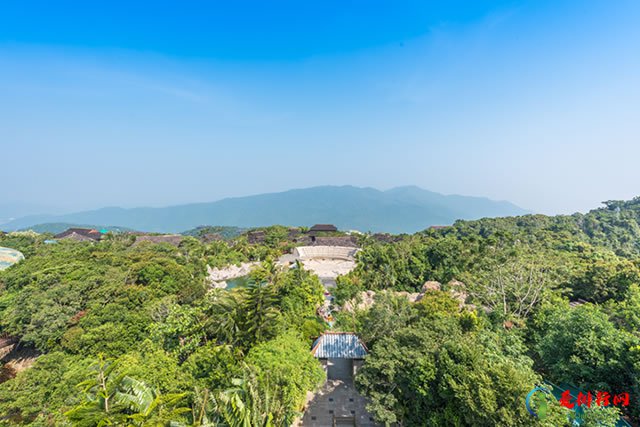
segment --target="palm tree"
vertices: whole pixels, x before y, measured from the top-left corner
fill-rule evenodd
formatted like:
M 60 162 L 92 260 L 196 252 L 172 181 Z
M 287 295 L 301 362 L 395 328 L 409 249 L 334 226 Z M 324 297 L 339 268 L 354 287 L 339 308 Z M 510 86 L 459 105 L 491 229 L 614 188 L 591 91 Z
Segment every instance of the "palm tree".
M 232 380 L 233 387 L 219 393 L 217 397 L 218 403 L 217 407 L 225 423 L 230 427 L 274 427 L 274 418 L 271 412 L 270 407 L 271 400 L 268 392 L 258 390 L 258 383 L 255 374 L 249 368 L 245 366 L 245 373 L 242 379 L 237 378 Z
M 115 425 L 121 423 L 125 418 L 121 412 L 122 408 L 118 401 L 119 385 L 124 375 L 113 375 L 118 363 L 111 360 L 106 359 L 100 354 L 98 361 L 91 366 L 90 370 L 96 373 L 92 377 L 77 385 L 85 395 L 85 401 L 81 404 L 68 412 L 64 413 L 75 426 L 102 426 Z
M 251 274 L 252 278 L 257 282 L 262 283 L 266 282 L 276 287 L 280 281 L 283 272 L 283 268 L 276 263 L 273 259 L 269 257 L 261 263 L 259 267 L 253 270 Z
M 194 394 L 194 402 L 192 410 L 193 427 L 246 427 L 261 426 L 262 424 L 259 420 L 260 414 L 256 407 L 257 400 L 254 398 L 259 396 L 251 390 L 244 379 L 232 379 L 233 387 L 217 393 L 212 393 L 207 389 L 201 391 L 196 388 Z M 183 425 L 178 427 L 187 427 Z
M 189 408 L 178 407 L 179 402 L 184 398 L 186 394 L 168 394 L 164 395 L 142 382 L 127 376 L 122 373 L 116 374 L 117 363 L 100 355 L 98 361 L 92 365 L 90 369 L 93 373 L 90 378 L 78 385 L 85 394 L 85 401 L 65 414 L 74 426 L 85 427 L 98 427 L 115 425 L 122 426 L 161 426 L 168 425 L 183 413 L 188 412 Z
M 258 343 L 268 338 L 276 332 L 275 330 L 278 322 L 279 312 L 276 307 L 277 295 L 275 294 L 274 287 L 267 283 L 258 283 L 251 280 L 245 290 L 246 294 L 246 298 L 243 305 L 244 311 L 244 324 L 242 330 L 246 332 L 244 343 Z
M 129 425 L 137 427 L 153 425 L 160 426 L 168 425 L 174 420 L 178 419 L 180 415 L 190 411 L 190 409 L 185 407 L 179 407 L 178 405 L 185 397 L 187 393 L 180 393 L 162 394 L 141 381 L 125 376 L 120 383 L 121 392 L 118 396 L 119 402 L 128 408 L 133 413 L 128 415 Z
M 237 292 L 232 292 L 224 290 L 215 290 L 210 293 L 210 301 L 209 306 L 206 312 L 207 316 L 204 327 L 207 335 L 216 337 L 218 343 L 228 344 L 234 347 L 238 344 L 240 338 L 242 310 L 243 312 L 240 296 Z
M 209 389 L 202 389 L 195 387 L 192 399 L 193 401 L 191 410 L 193 423 L 192 422 L 193 427 L 220 427 L 222 419 L 219 412 L 217 402 Z

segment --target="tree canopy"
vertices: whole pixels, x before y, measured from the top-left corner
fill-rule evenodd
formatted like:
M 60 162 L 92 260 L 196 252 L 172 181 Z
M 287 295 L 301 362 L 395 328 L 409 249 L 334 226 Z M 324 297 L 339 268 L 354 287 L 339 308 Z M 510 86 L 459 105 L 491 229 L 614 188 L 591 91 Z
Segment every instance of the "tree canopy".
M 274 261 L 294 246 L 286 227 L 276 226 L 260 229 L 258 244 L 243 229 L 205 228 L 194 231 L 178 245 L 137 243 L 132 235 L 108 233 L 102 241 L 44 243 L 53 236 L 28 232 L 0 234 L 0 246 L 19 249 L 27 258 L 0 273 L 0 335 L 31 355 L 24 368 L 11 371 L 0 366 L 0 425 L 15 426 L 113 425 L 270 426 L 288 425 L 300 415 L 306 396 L 324 383 L 324 372 L 309 352 L 313 340 L 330 327 L 318 314 L 326 288 L 299 262 L 286 269 Z M 540 423 L 528 413 L 523 401 L 530 390 L 548 380 L 586 391 L 630 395 L 629 405 L 587 408 L 581 416 L 582 425 L 614 426 L 620 414 L 636 424 L 640 417 L 640 197 L 629 201 L 606 201 L 605 206 L 585 214 L 549 217 L 541 215 L 461 221 L 450 226 L 391 238 L 362 234 L 355 270 L 338 278 L 333 293 L 334 329 L 357 332 L 370 351 L 356 377 L 356 387 L 369 401 L 369 410 L 378 422 L 406 426 L 490 426 L 567 425 L 574 415 L 554 400 Z M 208 267 L 222 267 L 245 262 L 258 262 L 243 287 L 213 290 L 207 279 Z M 339 311 L 348 300 L 358 301 L 364 291 L 375 291 L 374 302 Z M 441 286 L 424 286 L 426 281 L 439 281 Z

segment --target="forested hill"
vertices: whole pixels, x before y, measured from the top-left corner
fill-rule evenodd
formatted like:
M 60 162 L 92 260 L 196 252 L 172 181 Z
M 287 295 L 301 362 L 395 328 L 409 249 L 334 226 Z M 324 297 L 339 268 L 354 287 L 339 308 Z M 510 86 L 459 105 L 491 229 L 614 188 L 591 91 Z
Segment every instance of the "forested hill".
M 616 254 L 627 257 L 640 256 L 640 196 L 628 201 L 612 201 L 602 202 L 605 206 L 591 211 L 585 214 L 578 213 L 568 216 L 561 215 L 555 216 L 534 215 L 506 218 L 487 218 L 476 221 L 459 221 L 454 224 L 456 229 L 472 229 L 483 237 L 508 234 L 516 236 L 520 239 L 541 239 L 545 234 L 568 238 L 588 243 L 613 250 Z
M 341 229 L 394 233 L 419 231 L 433 225 L 448 225 L 459 219 L 475 219 L 485 217 L 520 215 L 527 212 L 508 202 L 491 200 L 484 198 L 440 194 L 414 187 L 399 187 L 386 191 L 348 186 L 324 186 L 244 197 L 223 199 L 217 202 L 182 205 L 163 208 L 137 208 L 131 209 L 109 208 L 56 216 L 47 215 L 29 216 L 0 225 L 1 229 L 9 231 L 23 229 L 42 223 L 70 223 L 115 225 L 144 231 L 161 232 L 180 232 L 204 225 L 247 227 L 269 226 L 274 224 L 299 225 L 311 225 L 315 223 L 333 223 Z

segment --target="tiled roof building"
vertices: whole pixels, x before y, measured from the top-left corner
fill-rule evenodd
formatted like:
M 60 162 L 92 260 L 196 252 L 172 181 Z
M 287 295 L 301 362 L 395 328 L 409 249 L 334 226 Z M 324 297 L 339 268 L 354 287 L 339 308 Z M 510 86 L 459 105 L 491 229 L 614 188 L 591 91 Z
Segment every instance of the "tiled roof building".
M 337 227 L 331 224 L 316 224 L 310 228 L 309 232 L 313 233 L 314 232 L 335 232 L 337 231 Z
M 364 396 L 360 395 L 354 385 L 353 379 L 360 368 L 368 351 L 364 344 L 354 332 L 326 332 L 315 341 L 312 351 L 313 355 L 319 359 L 327 374 L 327 380 L 320 391 L 316 393 L 306 406 L 302 420 L 298 425 L 304 427 L 322 427 L 344 425 L 363 427 L 375 427 L 379 426 L 366 408 L 368 402 Z
M 368 352 L 365 346 L 355 333 L 347 332 L 326 332 L 314 342 L 312 353 L 316 358 L 334 358 L 357 359 L 363 359 Z
M 102 233 L 99 231 L 94 229 L 78 228 L 70 228 L 65 231 L 54 236 L 55 239 L 70 239 L 78 241 L 99 241 L 102 237 Z
M 154 244 L 167 243 L 177 247 L 183 240 L 185 236 L 177 235 L 141 235 L 137 236 L 134 245 L 138 245 L 147 242 Z

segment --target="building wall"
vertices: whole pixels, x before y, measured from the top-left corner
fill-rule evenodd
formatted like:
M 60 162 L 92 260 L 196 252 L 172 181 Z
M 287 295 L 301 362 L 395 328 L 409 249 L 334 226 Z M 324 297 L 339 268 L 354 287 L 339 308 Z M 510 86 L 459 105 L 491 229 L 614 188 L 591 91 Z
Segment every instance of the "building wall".
M 353 363 L 352 359 L 336 358 L 334 359 L 328 359 L 328 373 L 327 378 L 333 380 L 352 380 L 353 376 Z
M 320 362 L 322 367 L 325 372 L 325 374 L 328 374 L 328 359 L 324 358 L 325 359 L 319 359 Z
M 353 362 L 353 376 L 355 377 L 362 366 L 364 362 L 364 360 L 362 359 L 354 359 Z
M 363 365 L 364 361 L 363 359 L 332 359 L 320 358 L 319 361 L 328 379 L 329 377 L 329 368 L 332 367 L 332 373 L 336 371 L 336 368 L 342 372 L 342 377 L 345 377 L 347 372 L 350 371 L 351 373 L 350 378 L 353 379 L 357 374 L 359 370 Z M 340 378 L 345 379 L 347 378 Z
M 303 417 L 295 426 L 310 427 L 332 427 L 335 421 L 342 420 L 350 420 L 350 424 L 344 424 L 360 427 L 383 427 L 374 421 L 373 416 L 366 410 L 367 399 L 358 393 L 353 381 L 353 376 L 361 367 L 365 360 L 359 359 L 347 359 L 334 358 L 330 359 L 319 359 L 323 368 L 328 375 L 328 379 L 319 392 L 315 393 L 313 397 L 305 406 Z M 330 378 L 338 376 L 343 378 Z

